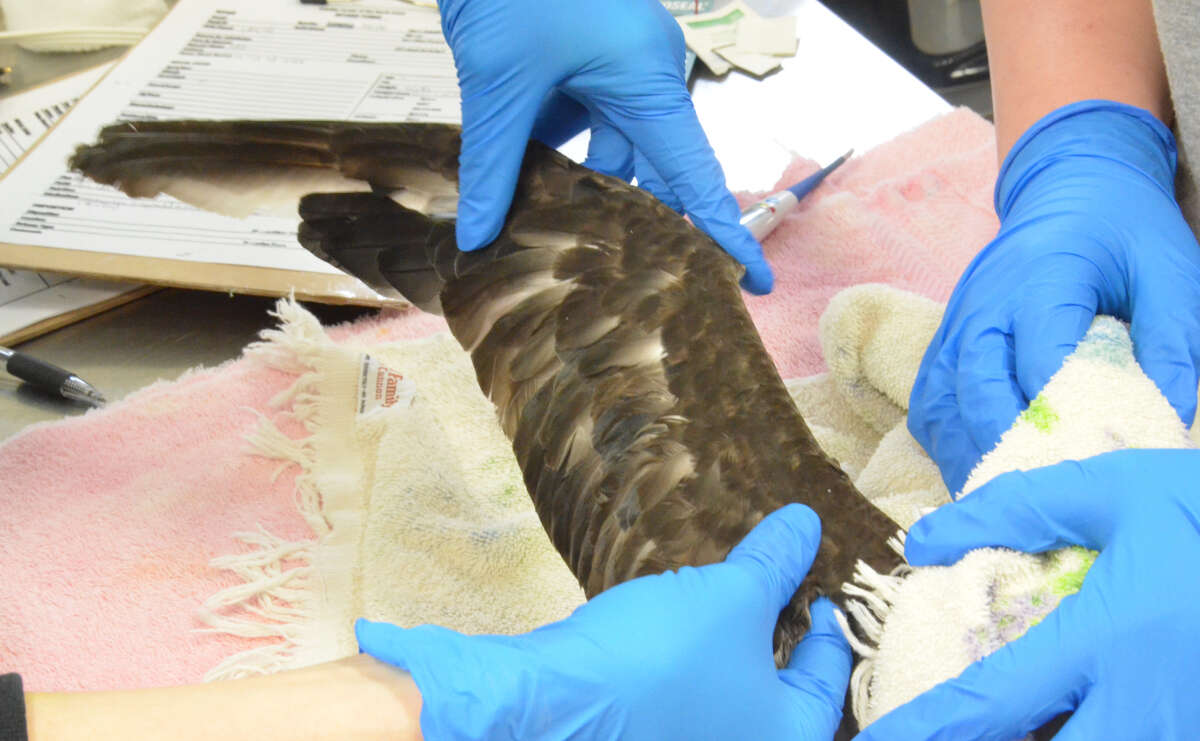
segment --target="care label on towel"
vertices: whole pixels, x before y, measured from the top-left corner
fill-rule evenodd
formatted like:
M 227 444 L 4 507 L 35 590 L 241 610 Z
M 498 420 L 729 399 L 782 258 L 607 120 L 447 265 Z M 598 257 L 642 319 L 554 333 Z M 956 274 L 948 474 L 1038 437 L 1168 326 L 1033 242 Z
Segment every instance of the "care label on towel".
M 411 406 L 416 393 L 416 387 L 411 379 L 407 379 L 401 374 L 383 365 L 370 355 L 364 354 L 361 359 L 358 387 L 358 414 L 360 418 L 394 406 L 405 408 Z

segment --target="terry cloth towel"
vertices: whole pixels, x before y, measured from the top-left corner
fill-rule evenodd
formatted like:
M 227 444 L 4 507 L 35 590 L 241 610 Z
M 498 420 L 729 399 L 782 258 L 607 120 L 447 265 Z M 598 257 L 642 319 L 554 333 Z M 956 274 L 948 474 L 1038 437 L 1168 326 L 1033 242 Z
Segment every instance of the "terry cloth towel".
M 210 598 L 206 620 L 217 629 L 249 637 L 280 636 L 285 640 L 235 655 L 208 674 L 210 679 L 230 678 L 329 661 L 356 652 L 352 621 L 361 616 L 408 626 L 431 623 L 468 633 L 523 632 L 564 617 L 585 600 L 581 589 L 551 544 L 537 516 L 493 407 L 478 389 L 470 358 L 447 333 L 409 342 L 369 345 L 332 342 L 314 317 L 293 302 L 281 301 L 276 309 L 283 324 L 247 352 L 281 368 L 303 367 L 304 373 L 273 402 L 288 407 L 312 434 L 297 441 L 265 419 L 250 440 L 259 452 L 300 466 L 296 482 L 301 510 L 317 535 L 313 541 L 285 541 L 262 530 L 239 535 L 256 550 L 215 560 L 214 565 L 234 571 L 245 581 Z M 234 605 L 246 608 L 241 616 L 227 616 L 223 611 Z
M 848 591 L 860 597 L 848 610 L 860 637 L 852 639 L 861 657 L 852 685 L 853 711 L 863 726 L 1023 634 L 1080 585 L 1095 554 L 1078 547 L 1045 554 L 1029 555 L 1002 549 L 979 549 L 952 566 L 905 569 L 894 575 L 878 575 L 864 565 Z M 814 422 L 814 434 L 837 457 L 845 456 L 860 489 L 906 529 L 927 510 L 950 501 L 935 467 L 908 433 L 902 416 L 921 355 L 937 325 L 943 308 L 929 300 L 882 286 L 860 286 L 837 295 L 822 320 L 822 337 L 831 373 L 791 385 L 800 407 Z M 1175 412 L 1134 360 L 1126 325 L 1110 317 L 1098 317 L 1081 343 L 1030 406 L 972 472 L 962 494 L 966 495 L 1000 473 L 1033 468 L 1122 448 L 1174 448 L 1195 446 Z M 874 446 L 864 461 L 862 450 Z
M 30 691 L 98 690 L 195 682 L 232 655 L 261 648 L 259 667 L 285 665 L 274 643 L 296 644 L 293 622 L 278 622 L 281 595 L 299 600 L 299 594 L 278 586 L 266 605 L 272 578 L 296 591 L 338 581 L 312 571 L 307 560 L 291 558 L 318 537 L 330 538 L 327 521 L 312 516 L 312 489 L 298 477 L 313 450 L 310 425 L 320 417 L 296 418 L 291 412 L 306 408 L 315 385 L 275 403 L 271 401 L 313 368 L 266 363 L 283 355 L 261 349 L 217 368 L 197 370 L 176 381 L 160 383 L 78 418 L 33 427 L 0 445 L 5 505 L 0 512 L 0 668 L 21 670 Z M 783 378 L 806 376 L 825 369 L 815 325 L 822 311 L 836 291 L 859 282 L 884 282 L 944 301 L 962 269 L 997 229 L 990 196 L 996 169 L 992 127 L 970 111 L 960 110 L 934 120 L 845 164 L 799 206 L 763 244 L 778 278 L 773 295 L 746 298 L 751 314 Z M 413 312 L 376 318 L 326 332 L 336 342 L 356 342 L 358 348 L 426 337 L 446 328 L 441 319 Z M 261 418 L 271 423 L 279 459 L 258 455 L 243 439 L 259 430 Z M 196 609 L 215 593 L 241 586 L 208 604 L 206 616 L 237 633 L 197 632 Z M 816 171 L 816 163 L 797 159 L 769 193 Z M 236 557 L 259 550 L 264 567 Z M 258 535 L 240 543 L 231 534 L 251 531 Z M 316 471 L 309 480 L 339 482 Z

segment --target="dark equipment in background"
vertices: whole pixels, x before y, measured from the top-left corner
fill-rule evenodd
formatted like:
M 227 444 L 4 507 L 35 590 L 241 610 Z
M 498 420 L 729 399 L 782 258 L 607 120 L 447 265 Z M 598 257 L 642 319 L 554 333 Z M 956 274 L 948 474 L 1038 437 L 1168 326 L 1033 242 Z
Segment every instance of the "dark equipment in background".
M 979 0 L 821 0 L 825 5 L 923 82 L 954 104 L 965 105 L 990 118 L 991 108 L 988 61 L 984 40 Z

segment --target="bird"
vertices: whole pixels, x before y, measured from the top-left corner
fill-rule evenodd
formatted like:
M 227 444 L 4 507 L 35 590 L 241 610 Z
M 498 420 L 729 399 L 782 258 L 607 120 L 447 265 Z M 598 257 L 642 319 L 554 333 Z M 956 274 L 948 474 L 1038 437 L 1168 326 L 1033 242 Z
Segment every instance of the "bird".
M 164 193 L 208 210 L 242 216 L 257 209 L 299 211 L 301 245 L 376 289 L 444 317 L 453 335 L 470 355 L 481 391 L 492 401 L 539 517 L 551 541 L 590 598 L 615 585 L 644 575 L 718 562 L 766 515 L 794 501 L 812 507 L 823 522 L 815 564 L 777 621 L 775 660 L 781 667 L 810 624 L 806 606 L 820 594 L 842 601 L 859 561 L 884 574 L 904 564 L 888 542 L 898 527 L 855 488 L 847 474 L 821 449 L 789 395 L 746 310 L 738 284 L 743 269 L 708 236 L 642 188 L 586 168 L 535 140 L 528 143 L 510 209 L 499 236 L 482 250 L 461 252 L 455 243 L 460 128 L 449 124 L 312 121 L 130 121 L 102 128 L 96 143 L 78 146 L 69 164 L 87 177 L 141 198 Z

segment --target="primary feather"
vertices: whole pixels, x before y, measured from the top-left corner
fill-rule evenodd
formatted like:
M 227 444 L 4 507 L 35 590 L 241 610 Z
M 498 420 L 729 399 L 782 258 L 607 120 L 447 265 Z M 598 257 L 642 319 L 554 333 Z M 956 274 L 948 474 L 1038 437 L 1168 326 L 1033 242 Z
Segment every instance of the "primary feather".
M 234 213 L 299 197 L 302 245 L 378 289 L 399 293 L 424 309 L 443 312 L 454 335 L 471 354 L 480 386 L 494 403 L 544 527 L 589 596 L 636 576 L 718 561 L 765 515 L 792 501 L 814 508 L 823 522 L 822 546 L 811 571 L 778 623 L 776 659 L 783 661 L 806 628 L 806 605 L 819 592 L 839 598 L 859 559 L 886 573 L 902 561 L 885 543 L 896 527 L 854 488 L 846 475 L 824 454 L 796 410 L 746 311 L 737 285 L 741 268 L 705 235 L 641 189 L 588 170 L 531 141 L 508 218 L 496 242 L 478 252 L 462 253 L 455 246 L 452 216 L 457 195 L 458 129 L 449 125 L 310 122 L 165 122 L 120 124 L 105 129 L 96 145 L 78 149 L 71 164 L 90 177 L 141 197 L 166 192 L 204 207 Z

